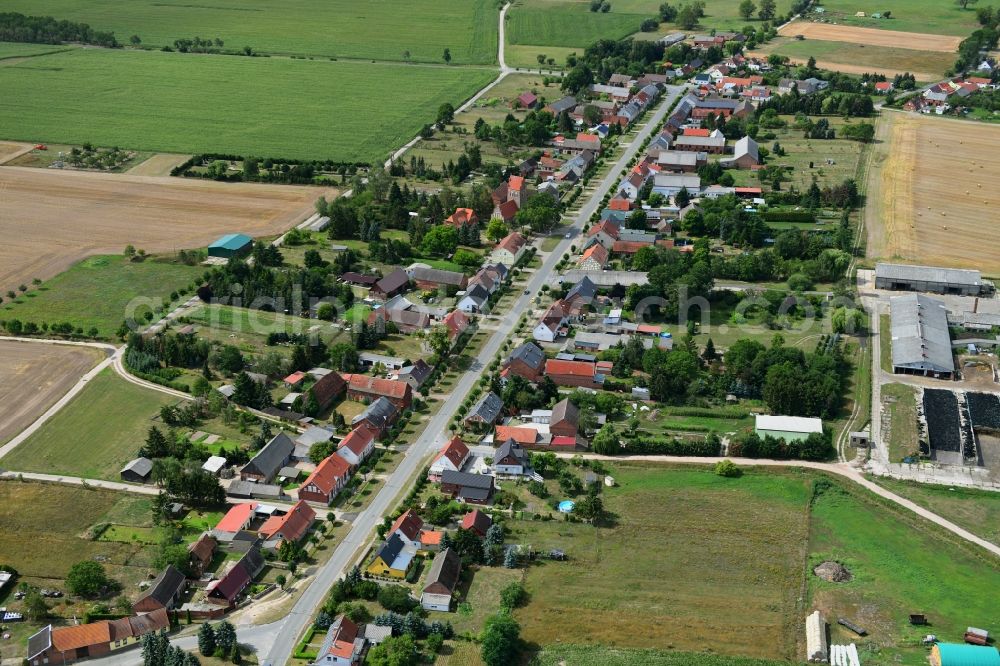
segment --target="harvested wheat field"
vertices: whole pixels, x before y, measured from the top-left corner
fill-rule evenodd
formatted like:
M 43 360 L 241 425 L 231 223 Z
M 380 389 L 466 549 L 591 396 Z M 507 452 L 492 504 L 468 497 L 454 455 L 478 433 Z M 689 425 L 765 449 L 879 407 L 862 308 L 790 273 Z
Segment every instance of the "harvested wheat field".
M 51 170 L 4 166 L 0 171 L 0 234 L 5 241 L 0 246 L 0 284 L 7 285 L 52 277 L 89 255 L 121 253 L 128 243 L 151 253 L 203 247 L 225 233 L 241 232 L 256 237 L 280 234 L 313 212 L 313 203 L 319 195 L 335 196 L 335 191 L 325 188 L 217 182 L 200 180 Z
M 876 46 L 906 48 L 914 49 L 915 45 L 919 45 L 920 50 L 927 51 L 956 52 L 962 37 L 896 31 L 817 23 L 805 21 L 795 21 L 782 27 L 778 34 L 785 36 L 803 35 L 807 39 L 846 42 Z
M 977 123 L 897 113 L 885 113 L 879 123 L 887 123 L 888 152 L 880 173 L 877 205 L 881 210 L 881 230 L 872 234 L 875 240 L 869 254 L 886 259 L 903 259 L 934 265 L 980 269 L 988 275 L 1000 275 L 1000 244 L 994 242 L 1000 226 L 991 213 L 1000 207 L 1000 191 L 995 184 L 995 175 L 1000 169 L 1000 127 Z
M 4 340 L 0 340 L 0 423 L 0 444 L 5 443 L 33 422 L 61 397 L 89 370 L 103 358 L 102 351 L 93 348 Z
M 0 164 L 5 163 L 27 152 L 30 152 L 33 147 L 33 144 L 14 142 L 0 141 Z

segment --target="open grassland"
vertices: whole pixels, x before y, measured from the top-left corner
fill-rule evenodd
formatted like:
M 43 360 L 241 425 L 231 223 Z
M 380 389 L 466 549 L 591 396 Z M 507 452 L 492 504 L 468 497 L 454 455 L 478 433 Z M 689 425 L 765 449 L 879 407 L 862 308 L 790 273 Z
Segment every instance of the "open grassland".
M 318 188 L 235 183 L 229 184 L 198 180 L 2 167 L 0 173 L 0 232 L 6 241 L 0 247 L 0 291 L 6 291 L 35 278 L 47 279 L 65 270 L 78 261 L 94 254 L 120 253 L 128 243 L 152 253 L 204 247 L 224 233 L 242 232 L 252 236 L 270 236 L 283 232 L 312 212 L 312 204 L 319 195 L 334 196 L 335 190 Z
M 505 60 L 508 66 L 537 70 L 539 66 L 537 60 L 537 55 L 543 55 L 554 60 L 554 64 L 551 68 L 548 64 L 542 66 L 544 70 L 559 68 L 564 68 L 567 57 L 571 54 L 583 54 L 583 48 L 577 47 L 567 47 L 507 44 L 505 51 Z
M 778 33 L 784 36 L 803 36 L 808 40 L 820 40 L 852 43 L 883 47 L 910 48 L 919 45 L 921 50 L 955 53 L 963 37 L 930 34 L 923 32 L 910 32 L 843 25 L 836 25 L 806 21 L 796 21 L 784 26 Z
M 1000 617 L 995 591 L 1000 585 L 1000 569 L 995 558 L 975 547 L 952 539 L 948 534 L 902 508 L 876 500 L 861 489 L 834 484 L 814 500 L 812 510 L 810 567 L 830 559 L 844 564 L 853 574 L 853 580 L 846 583 L 827 583 L 810 574 L 810 594 L 813 608 L 819 608 L 831 622 L 831 643 L 857 642 L 863 664 L 900 664 L 916 666 L 927 663 L 927 650 L 919 643 L 928 628 L 909 626 L 908 613 L 927 613 L 932 632 L 942 641 L 960 642 L 967 625 L 997 627 Z M 869 636 L 862 639 L 835 623 L 837 617 L 845 617 L 868 629 Z
M 940 485 L 919 483 L 879 477 L 874 479 L 879 484 L 950 520 L 971 532 L 993 543 L 1000 545 L 1000 493 Z
M 605 490 L 603 502 L 616 519 L 616 526 L 597 529 L 588 525 L 557 522 L 524 521 L 511 524 L 513 533 L 507 542 L 529 544 L 538 550 L 565 549 L 569 562 L 544 562 L 529 569 L 525 580 L 531 601 L 516 613 L 525 639 L 544 647 L 557 642 L 596 644 L 612 647 L 648 647 L 698 651 L 710 644 L 719 653 L 752 655 L 767 658 L 794 658 L 800 623 L 800 597 L 808 529 L 808 479 L 796 474 L 750 473 L 738 480 L 723 479 L 705 470 L 618 466 L 611 471 L 620 486 Z
M 905 456 L 918 455 L 917 430 L 916 388 L 907 385 L 893 383 L 883 385 L 881 393 L 885 407 L 884 415 L 888 417 L 890 425 L 888 440 L 890 462 L 900 462 Z
M 540 0 L 520 0 L 508 13 L 508 39 L 512 44 L 583 48 L 600 39 L 620 39 L 638 30 L 643 19 L 649 18 L 649 14 L 614 11 L 607 13 L 589 11 L 589 3 L 576 1 Z
M 865 0 L 823 0 L 820 4 L 826 9 L 825 18 L 839 24 L 893 31 L 903 31 L 965 37 L 978 27 L 974 10 L 962 10 L 957 3 L 944 0 L 884 0 L 875 6 Z M 891 12 L 891 19 L 874 19 L 870 17 L 871 12 Z M 863 17 L 854 16 L 858 12 L 863 12 L 867 15 Z
M 143 577 L 146 569 L 151 563 L 143 545 L 91 540 L 88 531 L 97 524 L 111 522 L 142 527 L 150 525 L 149 499 L 110 491 L 60 485 L 0 480 L 0 512 L 5 528 L 0 533 L 0 560 L 15 567 L 26 582 L 44 586 L 61 587 L 61 581 L 73 563 L 99 556 L 110 558 L 104 563 L 111 575 L 123 583 Z M 128 571 L 137 568 L 142 571 Z
M 755 54 L 764 56 L 774 54 L 788 56 L 794 62 L 806 62 L 812 56 L 820 67 L 852 73 L 857 71 L 882 73 L 889 77 L 905 72 L 912 73 L 920 81 L 939 80 L 955 61 L 954 54 L 937 51 L 928 51 L 905 48 L 878 46 L 869 44 L 809 39 L 801 41 L 785 37 L 778 37 L 759 48 Z M 910 46 L 919 46 L 918 42 Z
M 54 278 L 0 306 L 0 319 L 18 319 L 23 322 L 55 324 L 67 322 L 89 334 L 92 329 L 97 328 L 97 337 L 111 339 L 125 320 L 130 317 L 140 321 L 143 314 L 170 302 L 170 292 L 195 285 L 205 271 L 204 267 L 186 265 L 164 258 L 151 258 L 141 262 L 132 262 L 119 255 L 100 255 L 85 259 Z
M 276 332 L 304 335 L 314 335 L 327 344 L 349 340 L 347 333 L 324 321 L 312 320 L 302 317 L 253 309 L 215 304 L 199 306 L 183 317 L 198 328 L 197 335 L 212 342 L 235 345 L 245 353 L 258 354 L 269 351 L 277 351 L 283 354 L 291 354 L 290 346 L 266 346 L 268 334 Z
M 879 152 L 887 156 L 881 164 L 879 199 L 881 231 L 872 235 L 868 253 L 872 257 L 951 267 L 976 268 L 990 274 L 1000 273 L 1000 244 L 983 241 L 994 237 L 996 222 L 986 212 L 1000 207 L 1000 190 L 995 183 L 995 175 L 1000 169 L 1000 127 L 968 122 L 898 113 L 885 113 L 880 122 L 888 123 L 889 144 L 878 146 Z
M 492 69 L 354 62 L 339 62 L 181 54 L 129 50 L 77 49 L 66 52 L 32 58 L 0 67 L 0 117 L 5 117 L 1 138 L 81 144 L 88 141 L 97 145 L 180 153 L 210 152 L 286 158 L 311 158 L 347 161 L 379 161 L 415 135 L 425 123 L 432 122 L 442 102 L 460 103 L 494 77 Z M 117 83 L 110 87 L 102 84 L 111 78 Z
M 0 419 L 0 444 L 7 442 L 40 416 L 75 384 L 77 380 L 95 365 L 103 356 L 99 350 L 87 348 L 0 340 L 0 404 L 4 405 Z
M 417 5 L 398 0 L 359 4 L 350 0 L 289 0 L 278 4 L 259 0 L 213 0 L 209 3 L 163 2 L 155 0 L 96 0 L 83 3 L 73 0 L 47 0 L 42 7 L 30 0 L 10 0 L 4 3 L 5 11 L 50 15 L 60 19 L 87 22 L 95 29 L 114 31 L 119 40 L 126 43 L 132 34 L 139 35 L 144 46 L 159 47 L 172 44 L 177 38 L 221 38 L 225 49 L 240 50 L 249 45 L 256 52 L 312 56 L 393 60 L 404 60 L 405 50 L 413 61 L 441 62 L 443 49 L 449 47 L 455 63 L 493 63 L 496 57 L 497 25 L 496 3 L 489 0 L 464 0 L 458 3 L 447 0 L 425 0 Z
M 177 402 L 176 398 L 129 383 L 108 369 L 98 375 L 64 408 L 2 460 L 2 466 L 6 469 L 102 479 L 118 480 L 121 468 L 136 455 L 156 417 L 161 406 Z
M 634 649 L 600 646 L 566 645 L 546 648 L 538 655 L 538 666 L 710 666 L 787 666 L 788 662 L 754 658 L 725 656 L 702 653 L 683 652 L 649 649 Z
M 68 50 L 74 48 L 73 46 L 68 46 L 12 42 L 0 42 L 0 60 L 12 58 L 26 57 Z

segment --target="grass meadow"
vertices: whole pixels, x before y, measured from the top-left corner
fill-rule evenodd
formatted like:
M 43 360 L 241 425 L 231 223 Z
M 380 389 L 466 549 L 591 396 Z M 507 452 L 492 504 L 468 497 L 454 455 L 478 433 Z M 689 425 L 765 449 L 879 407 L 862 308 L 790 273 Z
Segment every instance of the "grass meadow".
M 172 291 L 188 287 L 198 280 L 205 270 L 201 267 L 190 266 L 163 258 L 151 258 L 141 262 L 131 262 L 119 255 L 98 255 L 81 261 L 68 270 L 19 296 L 16 301 L 6 300 L 0 307 L 0 319 L 19 319 L 23 322 L 46 323 L 51 324 L 69 322 L 87 332 L 93 327 L 97 328 L 99 337 L 107 339 L 113 336 L 126 318 L 130 302 L 137 298 L 150 299 L 167 304 Z M 135 311 L 134 316 L 139 316 L 150 308 L 146 307 Z
M 914 387 L 903 384 L 891 383 L 882 385 L 881 393 L 885 407 L 885 413 L 891 423 L 888 440 L 889 456 L 890 462 L 901 462 L 904 457 L 919 454 L 918 444 L 916 391 Z
M 823 0 L 822 5 L 826 10 L 827 17 L 839 24 L 908 32 L 966 36 L 979 27 L 973 7 L 963 11 L 957 3 L 938 0 L 884 0 L 875 6 L 862 0 Z M 887 20 L 872 19 L 867 15 L 873 12 L 891 12 L 891 18 Z M 866 12 L 866 17 L 855 17 L 856 12 Z
M 603 646 L 569 645 L 561 645 L 557 647 L 548 647 L 538 655 L 538 666 L 560 666 L 572 664 L 572 666 L 787 666 L 788 662 L 784 661 L 716 655 L 703 653 L 679 652 L 653 649 L 619 648 Z
M 114 31 L 119 40 L 126 43 L 131 35 L 138 35 L 146 47 L 170 46 L 177 38 L 221 38 L 226 49 L 240 50 L 247 45 L 259 53 L 387 60 L 405 60 L 403 53 L 408 50 L 412 61 L 442 62 L 443 48 L 450 48 L 454 63 L 494 63 L 497 50 L 497 5 L 490 0 L 464 0 L 458 3 L 447 0 L 425 0 L 418 5 L 395 0 L 372 3 L 359 3 L 348 0 L 289 0 L 277 4 L 259 0 L 213 0 L 209 3 L 160 2 L 156 0 L 94 0 L 83 3 L 72 0 L 46 0 L 43 13 L 32 0 L 10 0 L 4 3 L 5 11 L 50 15 L 58 19 L 87 22 L 96 30 Z
M 948 519 L 971 532 L 1000 546 L 1000 493 L 940 485 L 918 483 L 881 477 L 876 479 L 877 483 Z
M 11 58 L 24 57 L 32 56 L 68 50 L 76 47 L 44 44 L 40 44 L 9 42 L 0 42 L 0 60 Z
M 2 466 L 9 470 L 74 476 L 97 479 L 119 480 L 119 472 L 124 465 L 135 457 L 156 417 L 161 406 L 176 403 L 176 398 L 131 384 L 107 369 L 98 375 L 64 408 L 2 460 Z
M 719 653 L 781 659 L 794 657 L 801 610 L 799 603 L 808 533 L 809 479 L 803 475 L 751 472 L 737 481 L 721 478 L 704 469 L 619 466 L 611 470 L 619 486 L 604 491 L 605 506 L 615 517 L 616 525 L 605 529 L 559 521 L 522 521 L 511 524 L 513 533 L 507 543 L 529 544 L 537 550 L 564 549 L 569 559 L 565 562 L 543 562 L 529 569 L 525 580 L 531 601 L 516 613 L 525 639 L 542 647 L 555 643 L 598 644 L 612 648 L 643 647 L 699 651 L 710 645 Z
M 380 161 L 392 150 L 414 137 L 423 125 L 434 120 L 438 107 L 447 100 L 457 105 L 493 78 L 496 72 L 488 68 L 297 60 L 286 58 L 254 58 L 168 53 L 130 50 L 77 49 L 18 61 L 0 67 L 0 116 L 7 119 L 1 131 L 3 138 L 80 144 L 89 141 L 97 145 L 180 153 L 211 152 L 291 158 L 335 159 L 341 161 Z
M 927 613 L 931 632 L 945 642 L 961 642 L 966 626 L 998 626 L 1000 612 L 994 592 L 1000 585 L 1000 569 L 989 555 L 891 503 L 881 501 L 859 489 L 835 483 L 812 502 L 810 567 L 828 559 L 842 563 L 853 573 L 853 580 L 846 583 L 828 583 L 809 575 L 812 607 L 822 609 L 828 618 L 845 617 L 868 629 L 869 637 L 859 638 L 839 625 L 831 624 L 831 643 L 857 642 L 863 664 L 899 664 L 916 666 L 928 663 L 926 650 L 919 642 L 929 629 L 909 625 L 908 613 Z

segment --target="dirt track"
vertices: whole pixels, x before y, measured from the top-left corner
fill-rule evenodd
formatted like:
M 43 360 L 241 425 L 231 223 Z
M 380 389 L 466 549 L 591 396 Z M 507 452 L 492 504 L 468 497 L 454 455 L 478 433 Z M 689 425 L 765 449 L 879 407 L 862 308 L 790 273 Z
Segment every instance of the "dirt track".
M 870 256 L 911 260 L 932 265 L 981 269 L 988 275 L 1000 275 L 1000 244 L 994 242 L 998 226 L 988 213 L 1000 206 L 1000 192 L 995 185 L 995 175 L 1000 168 L 1000 127 L 972 122 L 885 111 L 880 122 L 887 125 L 888 151 L 879 176 L 880 188 L 868 195 L 879 197 L 880 226 L 870 229 Z
M 922 51 L 956 52 L 962 37 L 884 30 L 878 29 L 826 24 L 803 21 L 795 21 L 784 26 L 778 33 L 784 36 L 802 35 L 809 39 L 855 43 L 877 46 L 913 49 L 918 43 Z
M 92 367 L 103 357 L 99 350 L 80 347 L 71 347 L 33 343 L 0 341 L 0 444 L 6 442 L 34 421 L 63 395 Z
M 21 155 L 31 151 L 33 144 L 0 141 L 0 164 L 3 164 Z
M 34 278 L 45 279 L 54 276 L 82 258 L 99 253 L 120 253 L 128 243 L 152 253 L 203 247 L 224 233 L 241 232 L 254 236 L 278 235 L 311 214 L 313 201 L 321 195 L 334 197 L 335 191 L 323 188 L 236 183 L 228 184 L 200 180 L 66 171 L 2 166 L 0 174 L 0 285 L 5 289 Z

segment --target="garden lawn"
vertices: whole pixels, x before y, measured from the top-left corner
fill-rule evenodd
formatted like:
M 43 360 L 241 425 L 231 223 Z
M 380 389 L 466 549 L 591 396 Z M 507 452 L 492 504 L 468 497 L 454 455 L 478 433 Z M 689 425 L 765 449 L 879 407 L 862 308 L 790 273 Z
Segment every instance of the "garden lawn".
M 372 162 L 384 159 L 392 150 L 413 138 L 424 124 L 434 120 L 438 107 L 446 101 L 456 106 L 496 76 L 494 69 L 480 68 L 218 56 L 125 50 L 76 49 L 65 52 L 31 58 L 0 67 L 0 116 L 5 118 L 0 138 L 80 144 L 88 141 L 97 145 L 180 153 L 210 152 L 285 158 L 309 158 Z M 66 99 L 74 99 L 72 106 L 61 102 Z
M 844 564 L 853 574 L 853 580 L 846 583 L 827 583 L 810 574 L 811 607 L 821 609 L 828 618 L 846 617 L 866 628 L 871 636 L 862 640 L 836 623 L 831 624 L 831 643 L 858 642 L 863 664 L 900 664 L 917 666 L 927 663 L 927 651 L 919 642 L 928 629 L 909 625 L 908 613 L 927 613 L 932 632 L 943 642 L 960 642 L 967 626 L 997 627 L 1000 617 L 995 591 L 1000 588 L 1000 569 L 995 558 L 898 506 L 877 500 L 860 489 L 843 487 L 837 482 L 816 498 L 812 510 L 809 567 L 830 559 Z
M 161 406 L 178 402 L 176 398 L 131 384 L 118 376 L 110 369 L 106 369 L 91 380 L 81 392 L 66 406 L 2 460 L 2 466 L 9 470 L 76 476 L 84 478 L 119 480 L 119 471 L 134 457 L 145 440 L 150 425 L 160 425 L 158 414 Z
M 603 492 L 605 507 L 616 517 L 616 526 L 597 529 L 586 524 L 526 520 L 507 523 L 513 528 L 507 543 L 530 544 L 535 550 L 564 549 L 567 562 L 541 561 L 527 571 L 526 583 L 531 602 L 515 612 L 525 639 L 544 647 L 557 642 L 622 647 L 647 647 L 697 651 L 710 644 L 718 653 L 775 658 L 794 658 L 801 621 L 800 596 L 808 530 L 809 477 L 793 472 L 751 471 L 739 479 L 724 479 L 704 469 L 617 465 L 610 470 L 618 485 Z
M 157 0 L 93 0 L 83 3 L 73 0 L 46 0 L 44 7 L 30 0 L 6 0 L 3 10 L 48 15 L 58 19 L 88 22 L 95 30 L 114 31 L 118 40 L 127 43 L 131 35 L 139 35 L 145 48 L 172 45 L 177 38 L 222 38 L 224 49 L 241 51 L 246 45 L 260 53 L 405 61 L 404 52 L 409 51 L 409 60 L 442 63 L 443 48 L 450 48 L 454 63 L 494 63 L 497 55 L 497 4 L 488 0 L 467 0 L 457 3 L 446 0 L 425 0 L 418 5 L 398 0 L 386 0 L 374 3 L 359 3 L 348 0 L 287 0 L 278 4 L 260 0 L 213 0 L 209 3 L 162 2 Z
M 887 477 L 879 477 L 874 479 L 877 483 L 896 493 L 905 497 L 977 535 L 995 544 L 1000 545 L 1000 493 L 941 485 L 920 483 L 898 480 Z
M 167 305 L 171 292 L 193 286 L 204 272 L 203 267 L 185 265 L 165 258 L 151 258 L 141 262 L 131 262 L 119 255 L 99 255 L 82 260 L 66 271 L 21 295 L 14 301 L 6 300 L 0 308 L 0 318 L 7 320 L 16 319 L 26 322 L 54 324 L 68 322 L 87 333 L 92 327 L 97 329 L 99 338 L 111 339 L 128 316 L 139 317 L 149 310 L 149 305 Z

